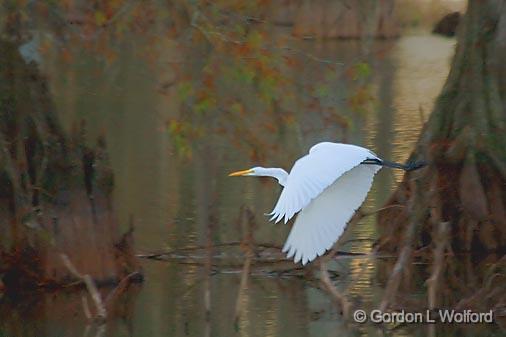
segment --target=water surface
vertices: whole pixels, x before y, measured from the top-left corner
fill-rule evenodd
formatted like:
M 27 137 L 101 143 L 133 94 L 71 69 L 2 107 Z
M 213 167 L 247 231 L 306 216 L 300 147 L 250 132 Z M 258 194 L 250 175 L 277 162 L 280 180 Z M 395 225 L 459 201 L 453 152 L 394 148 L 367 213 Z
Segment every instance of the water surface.
M 44 64 L 44 70 L 50 74 L 51 91 L 64 124 L 69 128 L 75 120 L 86 119 L 90 140 L 103 133 L 106 138 L 115 175 L 115 207 L 123 227 L 132 219 L 136 226 L 135 239 L 139 253 L 207 245 L 208 237 L 215 244 L 240 240 L 248 228 L 238 220 L 241 207 L 248 207 L 255 216 L 255 241 L 281 246 L 290 226 L 269 224 L 263 214 L 270 211 L 281 189 L 270 180 L 228 178 L 226 173 L 258 164 L 288 168 L 318 140 L 346 141 L 367 146 L 380 155 L 395 161 L 405 161 L 415 143 L 421 127 L 428 116 L 447 75 L 456 40 L 426 35 L 411 35 L 392 41 L 372 41 L 367 44 L 341 41 L 317 42 L 300 42 L 296 47 L 319 57 L 340 60 L 345 66 L 361 61 L 372 67 L 365 84 L 372 98 L 364 111 L 356 111 L 345 101 L 352 90 L 344 84 L 340 76 L 327 82 L 331 95 L 311 95 L 313 86 L 324 73 L 325 65 L 301 56 L 301 68 L 286 74 L 298 82 L 291 104 L 297 122 L 275 136 L 259 129 L 259 136 L 270 140 L 270 146 L 280 148 L 258 163 L 226 137 L 213 136 L 197 145 L 192 160 L 180 158 L 174 150 L 166 126 L 167 120 L 179 113 L 180 103 L 174 91 L 160 93 L 159 86 L 173 75 L 164 60 L 181 56 L 170 43 L 160 46 L 160 61 L 148 65 L 135 48 L 125 49 L 113 66 L 85 52 L 77 44 L 72 50 L 75 62 L 62 63 L 59 55 L 50 55 Z M 183 254 L 185 258 L 160 261 L 141 260 L 146 275 L 144 284 L 132 288 L 104 330 L 87 329 L 79 295 L 59 293 L 50 295 L 35 304 L 21 304 L 9 309 L 12 317 L 2 323 L 3 336 L 54 336 L 84 335 L 131 336 L 384 336 L 381 329 L 370 325 L 358 326 L 344 323 L 326 294 L 317 285 L 298 276 L 283 276 L 254 268 L 246 290 L 239 297 L 243 312 L 236 325 L 233 320 L 239 289 L 242 253 L 237 249 L 215 251 L 212 274 L 203 266 L 206 259 L 205 249 Z M 382 285 L 376 281 L 377 262 L 368 257 L 344 257 L 331 267 L 337 271 L 335 282 L 338 289 L 346 293 L 356 307 L 371 308 L 381 299 Z M 377 177 L 364 207 L 370 211 L 381 207 L 403 173 L 383 170 Z M 351 229 L 351 240 L 342 250 L 367 253 L 377 235 L 373 217 L 367 217 Z M 392 336 L 426 336 L 428 327 L 416 326 L 396 329 Z M 325 110 L 344 116 L 350 121 L 347 129 L 326 120 Z M 315 110 L 306 110 L 307 102 L 318 101 Z M 209 314 L 206 314 L 206 293 L 209 300 Z

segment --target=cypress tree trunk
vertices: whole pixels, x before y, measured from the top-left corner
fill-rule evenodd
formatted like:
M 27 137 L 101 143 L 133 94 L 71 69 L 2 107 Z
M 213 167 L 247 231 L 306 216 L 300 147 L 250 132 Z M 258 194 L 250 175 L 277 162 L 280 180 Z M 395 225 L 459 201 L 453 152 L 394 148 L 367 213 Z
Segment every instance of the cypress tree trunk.
M 469 0 L 467 12 L 459 28 L 458 43 L 448 78 L 410 160 L 425 160 L 429 163 L 426 168 L 407 174 L 387 204 L 400 206 L 388 208 L 377 216 L 382 233 L 377 244 L 378 251 L 399 252 L 401 256 L 412 256 L 415 249 L 426 247 L 422 252 L 435 252 L 437 245 L 442 258 L 441 247 L 451 259 L 452 253 L 498 253 L 494 259 L 503 262 L 506 248 L 506 0 Z M 459 266 L 468 258 L 457 258 L 451 264 L 446 260 L 446 268 L 439 268 L 437 274 L 448 275 L 450 268 L 453 276 L 459 275 Z M 474 279 L 475 273 L 481 273 L 469 259 L 465 278 L 458 281 Z M 433 262 L 438 261 L 435 253 L 426 255 Z M 446 228 L 449 234 L 440 235 Z M 398 265 L 403 265 L 399 256 Z
M 39 73 L 35 63 L 26 64 L 19 54 L 18 45 L 14 40 L 0 40 L 0 62 L 0 276 L 6 288 L 13 291 L 44 286 L 57 286 L 76 279 L 62 262 L 61 254 L 67 255 L 79 272 L 90 276 L 100 283 L 115 282 L 138 268 L 133 256 L 131 233 L 120 238 L 118 225 L 111 208 L 111 196 L 113 181 L 103 140 L 99 140 L 97 146 L 93 149 L 86 146 L 84 140 L 84 127 L 79 127 L 69 136 L 63 131 L 58 122 L 45 79 Z

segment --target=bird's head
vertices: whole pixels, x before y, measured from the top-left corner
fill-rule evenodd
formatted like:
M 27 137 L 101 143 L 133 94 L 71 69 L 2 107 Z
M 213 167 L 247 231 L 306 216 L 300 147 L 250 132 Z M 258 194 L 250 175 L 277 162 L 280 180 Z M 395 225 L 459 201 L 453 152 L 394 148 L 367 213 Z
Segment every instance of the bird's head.
M 266 173 L 266 169 L 262 167 L 255 167 L 245 170 L 238 171 L 230 173 L 229 176 L 262 176 Z
M 230 173 L 229 176 L 250 176 L 271 177 L 277 179 L 280 185 L 284 186 L 288 176 L 288 173 L 284 170 L 280 168 L 270 168 L 258 167 L 254 167 L 249 169 Z

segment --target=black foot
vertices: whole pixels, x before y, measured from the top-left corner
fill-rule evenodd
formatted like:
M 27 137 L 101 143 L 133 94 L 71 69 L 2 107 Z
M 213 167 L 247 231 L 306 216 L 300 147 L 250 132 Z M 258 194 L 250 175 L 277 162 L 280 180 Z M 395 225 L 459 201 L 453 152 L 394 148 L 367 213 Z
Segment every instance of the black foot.
M 423 161 L 414 162 L 410 162 L 405 165 L 405 170 L 408 171 L 413 171 L 421 168 L 426 166 L 427 164 L 427 162 Z

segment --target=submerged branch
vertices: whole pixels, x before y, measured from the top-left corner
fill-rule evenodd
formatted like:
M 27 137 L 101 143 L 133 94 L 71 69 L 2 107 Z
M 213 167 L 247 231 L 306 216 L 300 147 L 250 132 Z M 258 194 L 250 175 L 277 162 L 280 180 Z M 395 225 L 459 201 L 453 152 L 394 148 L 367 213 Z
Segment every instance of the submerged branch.
M 115 300 L 123 293 L 125 292 L 128 287 L 134 280 L 139 278 L 143 276 L 142 275 L 139 271 L 134 271 L 123 278 L 118 284 L 108 295 L 105 300 L 105 303 L 106 307 L 110 307 Z
M 244 310 L 243 305 L 243 295 L 247 289 L 248 285 L 248 280 L 250 273 L 251 264 L 252 256 L 249 254 L 245 261 L 241 275 L 240 286 L 239 284 L 239 289 L 236 301 L 235 314 L 234 320 L 236 325 L 237 325 L 243 311 Z
M 320 281 L 326 291 L 331 295 L 335 302 L 339 307 L 340 310 L 345 318 L 349 317 L 350 304 L 344 295 L 339 292 L 333 284 L 330 278 L 326 265 L 326 261 L 320 260 Z
M 66 254 L 60 254 L 61 258 L 66 268 L 77 278 L 83 281 L 96 307 L 97 312 L 95 318 L 99 322 L 106 320 L 107 316 L 107 311 L 97 287 L 89 274 L 83 274 L 79 273 Z M 85 312 L 90 313 L 89 309 L 87 310 L 85 306 Z M 87 303 L 85 300 L 83 303 Z
M 426 281 L 428 288 L 428 303 L 429 309 L 435 309 L 438 305 L 437 300 L 439 287 L 441 276 L 444 266 L 444 254 L 448 241 L 449 222 L 441 222 L 437 229 L 436 246 L 434 250 L 434 256 L 433 269 L 430 278 Z
M 380 311 L 384 312 L 397 294 L 400 284 L 402 274 L 407 270 L 413 251 L 413 243 L 416 238 L 416 233 L 422 219 L 425 214 L 425 210 L 418 210 L 411 216 L 411 220 L 403 238 L 401 250 L 391 275 L 388 280 L 385 292 L 379 308 Z M 414 205 L 418 204 L 421 198 L 418 192 L 410 206 L 410 211 L 413 211 Z M 419 181 L 410 181 L 412 187 L 418 185 Z

